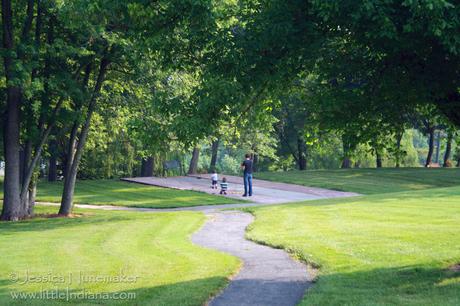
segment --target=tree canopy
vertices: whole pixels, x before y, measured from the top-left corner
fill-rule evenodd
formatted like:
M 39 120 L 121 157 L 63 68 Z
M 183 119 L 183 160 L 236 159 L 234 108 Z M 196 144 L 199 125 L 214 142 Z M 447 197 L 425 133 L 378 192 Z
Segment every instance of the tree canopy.
M 306 169 L 310 161 L 324 165 L 358 166 L 371 153 L 380 167 L 390 156 L 399 167 L 414 147 L 408 145 L 407 134 L 416 137 L 409 129 L 417 129 L 428 138 L 426 166 L 431 164 L 435 141 L 445 130 L 447 165 L 460 125 L 460 9 L 459 3 L 440 0 L 416 1 L 259 0 L 111 1 L 2 0 L 2 65 L 0 82 L 3 144 L 1 155 L 6 162 L 2 220 L 16 220 L 32 214 L 36 182 L 44 160 L 50 160 L 49 169 L 59 167 L 65 182 L 59 213 L 66 215 L 72 212 L 74 187 L 79 168 L 85 173 L 82 177 L 137 174 L 136 165 L 149 161 L 151 169 L 161 167 L 159 160 L 182 159 L 194 148 L 210 146 L 211 158 L 208 169 L 216 168 L 218 148 L 224 151 L 228 163 L 243 151 L 251 151 L 262 167 L 288 169 L 293 163 L 300 169 Z M 99 158 L 104 152 L 123 166 Z M 341 156 L 325 160 L 325 150 Z

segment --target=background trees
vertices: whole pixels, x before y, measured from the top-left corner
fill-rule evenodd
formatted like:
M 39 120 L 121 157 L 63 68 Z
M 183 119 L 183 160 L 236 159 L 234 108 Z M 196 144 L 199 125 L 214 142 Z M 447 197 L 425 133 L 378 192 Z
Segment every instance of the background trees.
M 161 175 L 163 161 L 179 160 L 194 172 L 214 170 L 237 174 L 239 161 L 245 152 L 252 152 L 258 171 L 337 167 L 433 166 L 458 164 L 458 136 L 460 106 L 459 5 L 445 1 L 321 1 L 277 0 L 213 1 L 98 1 L 2 0 L 2 69 L 0 110 L 3 114 L 1 155 L 6 162 L 2 220 L 16 220 L 32 214 L 34 196 L 39 169 L 47 169 L 50 181 L 62 176 L 64 185 L 60 214 L 71 214 L 74 185 L 77 178 L 114 177 L 137 175 Z

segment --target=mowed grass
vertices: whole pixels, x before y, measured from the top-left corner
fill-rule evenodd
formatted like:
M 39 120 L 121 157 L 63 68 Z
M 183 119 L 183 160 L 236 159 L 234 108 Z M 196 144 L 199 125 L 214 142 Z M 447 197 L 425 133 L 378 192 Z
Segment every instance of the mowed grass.
M 41 218 L 13 223 L 9 222 L 0 223 L 0 268 L 0 305 L 36 305 L 63 304 L 68 296 L 71 304 L 171 305 L 202 305 L 212 295 L 225 286 L 227 279 L 241 264 L 234 257 L 193 245 L 188 237 L 201 226 L 205 220 L 204 214 L 189 212 L 167 213 L 110 212 L 90 210 L 84 211 L 87 215 L 77 218 Z M 21 293 L 35 294 L 35 297 L 23 295 L 24 299 L 14 299 L 12 294 L 20 295 Z M 37 206 L 38 212 L 55 212 L 52 208 Z M 51 298 L 52 292 L 63 294 L 62 298 Z M 39 297 L 47 291 L 49 295 L 47 299 Z
M 262 172 L 255 175 L 256 178 L 323 188 L 367 194 L 374 194 L 412 190 L 424 190 L 428 188 L 445 187 L 460 185 L 460 168 L 383 168 L 379 169 L 373 168 L 371 169 L 348 169 L 326 170 L 293 171 L 285 172 Z
M 84 204 L 126 206 L 153 208 L 166 208 L 183 207 L 203 205 L 213 205 L 235 203 L 240 202 L 239 200 L 231 199 L 221 196 L 216 196 L 194 191 L 180 190 L 150 186 L 114 180 L 82 180 L 77 181 L 74 199 L 74 203 Z M 60 202 L 63 187 L 61 182 L 39 182 L 37 190 L 37 201 L 50 202 Z M 0 181 L 0 199 L 3 195 L 3 187 Z
M 321 200 L 272 207 L 250 208 L 257 218 L 246 233 L 250 239 L 287 250 L 320 269 L 317 281 L 304 297 L 301 305 L 460 305 L 460 270 L 451 268 L 460 262 L 460 187 L 458 183 L 458 170 L 408 169 L 406 174 L 403 169 L 382 171 L 382 178 L 380 186 L 377 177 L 366 171 L 351 170 L 349 183 L 344 181 L 345 171 L 338 175 L 332 170 L 330 175 L 323 170 L 323 179 L 316 173 L 316 180 L 325 182 L 322 187 L 344 185 L 346 190 L 374 193 L 380 188 L 383 193 L 352 198 Z M 358 189 L 356 187 L 367 177 L 378 186 L 369 183 Z M 426 177 L 424 190 L 411 191 L 424 183 L 421 177 Z M 394 192 L 388 191 L 390 185 L 397 190 L 406 189 L 410 191 Z M 396 175 L 395 182 L 391 183 L 390 174 Z M 404 186 L 400 185 L 401 177 L 405 177 Z M 457 186 L 443 188 L 438 185 Z M 354 182 L 354 176 L 359 182 Z

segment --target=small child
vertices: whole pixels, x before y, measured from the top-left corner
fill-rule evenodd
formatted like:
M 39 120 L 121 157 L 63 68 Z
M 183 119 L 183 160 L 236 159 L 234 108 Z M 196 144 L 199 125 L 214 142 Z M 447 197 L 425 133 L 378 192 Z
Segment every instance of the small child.
M 225 176 L 222 180 L 222 182 L 220 184 L 221 189 L 220 194 L 228 195 L 227 194 L 228 185 Z
M 212 183 L 211 188 L 213 189 L 217 189 L 218 187 L 217 188 L 218 180 L 218 176 L 216 171 L 215 170 L 211 176 Z

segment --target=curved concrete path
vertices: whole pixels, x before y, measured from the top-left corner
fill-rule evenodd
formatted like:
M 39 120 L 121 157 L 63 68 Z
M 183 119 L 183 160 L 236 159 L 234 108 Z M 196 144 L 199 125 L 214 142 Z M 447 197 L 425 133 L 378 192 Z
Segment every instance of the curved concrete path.
M 306 290 L 310 284 L 306 265 L 294 260 L 285 251 L 257 244 L 245 239 L 245 228 L 254 220 L 251 214 L 238 211 L 221 211 L 221 209 L 235 209 L 245 207 L 270 205 L 324 198 L 355 196 L 359 194 L 289 184 L 277 183 L 254 179 L 255 195 L 249 199 L 253 203 L 202 206 L 162 209 L 127 207 L 104 205 L 74 205 L 80 208 L 151 212 L 174 211 L 200 211 L 206 214 L 208 219 L 202 228 L 192 236 L 192 242 L 199 245 L 231 254 L 240 258 L 243 262 L 243 267 L 222 292 L 208 303 L 213 306 L 273 306 L 277 305 L 284 306 L 296 305 L 302 298 Z M 131 182 L 172 188 L 202 191 L 213 194 L 218 191 L 209 188 L 209 179 L 206 175 L 201 177 L 148 178 L 128 178 L 123 180 Z M 241 178 L 227 176 L 230 185 L 228 197 L 241 198 L 242 191 Z M 47 205 L 59 205 L 50 203 L 41 203 Z
M 241 270 L 231 280 L 230 284 L 218 295 L 210 301 L 207 305 L 216 306 L 289 306 L 298 304 L 309 286 L 311 284 L 306 265 L 291 258 L 285 251 L 261 245 L 245 239 L 245 233 L 247 226 L 253 222 L 254 218 L 251 214 L 235 210 L 221 211 L 222 208 L 233 208 L 264 205 L 253 203 L 245 203 L 243 204 L 234 204 L 164 209 L 125 207 L 105 205 L 91 205 L 75 204 L 75 207 L 95 209 L 151 212 L 174 211 L 200 211 L 206 214 L 207 220 L 201 229 L 192 235 L 192 242 L 201 246 L 221 251 L 235 256 L 241 259 L 243 263 Z M 58 203 L 41 202 L 36 204 L 58 206 Z
M 196 244 L 231 254 L 243 260 L 243 266 L 224 291 L 209 302 L 210 306 L 227 306 L 231 305 L 246 306 L 281 306 L 296 305 L 302 298 L 309 285 L 307 270 L 305 265 L 293 259 L 284 251 L 257 244 L 244 238 L 246 228 L 253 220 L 253 216 L 247 213 L 232 211 L 208 213 L 208 222 L 197 232 L 192 237 L 192 241 Z

